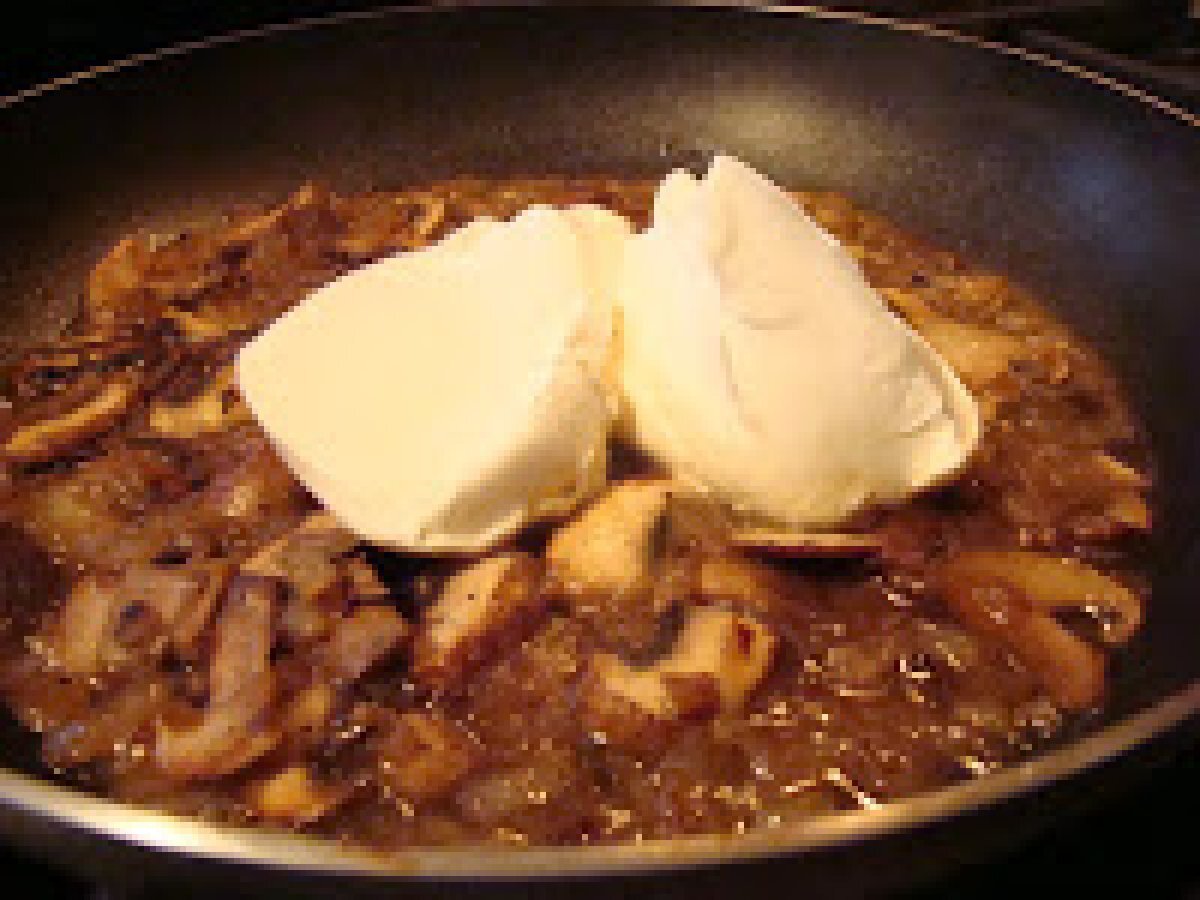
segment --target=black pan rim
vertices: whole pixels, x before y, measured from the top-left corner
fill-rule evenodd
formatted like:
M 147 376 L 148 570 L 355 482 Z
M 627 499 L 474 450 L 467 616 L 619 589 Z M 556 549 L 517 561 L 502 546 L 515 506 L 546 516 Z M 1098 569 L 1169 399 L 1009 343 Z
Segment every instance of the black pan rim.
M 66 828 L 160 852 L 230 863 L 317 873 L 338 873 L 348 877 L 480 881 L 574 878 L 683 869 L 843 847 L 975 812 L 1043 789 L 1111 761 L 1174 730 L 1200 713 L 1200 681 L 1196 681 L 1144 710 L 1048 753 L 991 775 L 870 810 L 831 814 L 805 823 L 732 835 L 712 835 L 597 847 L 469 848 L 419 848 L 389 853 L 377 853 L 291 832 L 216 826 L 92 796 L 0 767 L 0 806 L 20 816 L 39 817 Z M 1056 57 L 928 24 L 811 5 L 759 5 L 718 0 L 683 0 L 650 6 L 804 17 L 900 32 L 995 53 L 1063 74 L 1132 100 L 1185 126 L 1200 129 L 1200 117 L 1133 85 Z M 0 111 L 109 74 L 206 49 L 313 29 L 382 19 L 401 14 L 453 14 L 480 8 L 533 8 L 553 5 L 547 0 L 450 0 L 433 5 L 393 6 L 298 19 L 189 41 L 97 65 L 0 97 Z M 618 3 L 602 7 L 609 10 L 635 4 Z

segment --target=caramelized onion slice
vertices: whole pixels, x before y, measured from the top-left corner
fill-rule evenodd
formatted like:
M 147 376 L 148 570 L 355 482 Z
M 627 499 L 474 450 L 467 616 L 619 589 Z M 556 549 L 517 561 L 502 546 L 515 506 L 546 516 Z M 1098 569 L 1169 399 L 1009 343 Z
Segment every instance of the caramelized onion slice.
M 210 778 L 236 772 L 273 747 L 280 737 L 265 721 L 274 698 L 274 683 L 271 670 L 272 623 L 281 587 L 277 580 L 256 576 L 238 575 L 231 582 L 216 624 L 213 655 L 209 672 L 210 701 L 201 723 L 191 728 L 161 727 L 155 753 L 160 768 L 169 775 L 182 778 Z
M 103 384 L 95 394 L 78 406 L 61 415 L 22 426 L 13 431 L 0 449 L 0 457 L 11 463 L 31 464 L 49 461 L 66 454 L 84 442 L 109 430 L 128 410 L 138 395 L 138 379 L 128 374 L 121 374 Z

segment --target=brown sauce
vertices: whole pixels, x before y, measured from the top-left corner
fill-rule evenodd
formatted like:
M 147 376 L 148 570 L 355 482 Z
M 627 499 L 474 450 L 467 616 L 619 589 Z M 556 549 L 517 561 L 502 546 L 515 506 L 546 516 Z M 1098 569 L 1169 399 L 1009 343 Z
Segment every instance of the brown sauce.
M 362 547 L 319 515 L 246 412 L 227 373 L 231 354 L 256 330 L 329 278 L 381 255 L 426 244 L 478 215 L 508 216 L 531 203 L 598 202 L 646 224 L 654 184 L 610 179 L 455 179 L 404 193 L 342 197 L 306 187 L 275 210 L 247 210 L 185 235 L 128 237 L 98 265 L 89 282 L 82 324 L 55 345 L 33 348 L 4 374 L 5 410 L 0 421 L 5 600 L 0 605 L 0 694 L 25 724 L 42 734 L 44 760 L 66 779 L 119 799 L 222 822 L 269 822 L 385 848 L 489 842 L 521 845 L 624 841 L 778 826 L 827 811 L 874 805 L 984 774 L 1035 751 L 1103 705 L 1105 661 L 1138 625 L 1144 593 L 1135 550 L 1148 529 L 1149 454 L 1144 435 L 1103 362 L 1022 290 L 827 193 L 797 194 L 812 214 L 850 248 L 886 299 L 948 358 L 979 399 L 987 420 L 981 451 L 959 481 L 895 509 L 874 511 L 851 526 L 854 553 L 823 550 L 766 559 L 733 546 L 719 510 L 672 501 L 643 578 L 624 589 L 573 588 L 544 557 L 555 528 L 523 536 L 490 606 L 468 634 L 435 634 L 437 600 L 462 563 L 413 559 Z M 731 703 L 729 672 L 696 666 L 660 679 L 665 705 L 656 714 L 613 687 L 602 660 L 644 674 L 666 657 L 698 610 L 717 610 L 748 659 L 764 646 L 770 659 Z M 614 461 L 622 480 L 656 474 L 627 453 Z

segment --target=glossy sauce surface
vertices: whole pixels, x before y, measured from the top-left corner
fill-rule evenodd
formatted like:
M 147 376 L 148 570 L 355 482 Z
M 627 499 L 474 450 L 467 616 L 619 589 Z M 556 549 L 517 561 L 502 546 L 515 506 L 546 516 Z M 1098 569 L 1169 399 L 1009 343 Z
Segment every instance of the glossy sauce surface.
M 1137 550 L 1149 527 L 1150 459 L 1144 436 L 1105 365 L 1023 291 L 827 193 L 797 194 L 818 221 L 852 249 L 874 286 L 948 359 L 983 407 L 986 431 L 979 455 L 959 481 L 896 509 L 869 512 L 832 543 L 799 536 L 782 549 L 741 541 L 719 508 L 666 491 L 630 583 L 599 585 L 568 572 L 548 546 L 586 518 L 527 534 L 511 549 L 477 610 L 446 625 L 454 580 L 469 563 L 401 556 L 362 546 L 320 515 L 241 404 L 227 367 L 238 345 L 314 287 L 381 254 L 422 246 L 479 215 L 507 216 L 532 203 L 599 203 L 646 225 L 653 182 L 554 178 L 460 179 L 405 192 L 344 197 L 306 186 L 274 210 L 246 210 L 183 236 L 132 235 L 99 264 L 88 284 L 84 322 L 55 346 L 34 348 L 5 375 L 3 542 L 6 548 L 0 690 L 22 721 L 43 734 L 45 761 L 73 782 L 133 802 L 226 822 L 270 822 L 382 847 L 460 843 L 565 844 L 622 841 L 773 826 L 834 809 L 873 805 L 992 771 L 1078 726 L 1103 703 L 1105 659 L 1138 627 L 1144 594 Z M 767 662 L 732 703 L 730 672 L 698 663 L 660 679 L 666 706 L 651 714 L 611 673 L 658 673 L 691 624 L 715 609 L 751 660 L 760 647 Z M 627 448 L 613 450 L 616 492 L 663 475 Z M 582 543 L 631 542 L 622 512 Z

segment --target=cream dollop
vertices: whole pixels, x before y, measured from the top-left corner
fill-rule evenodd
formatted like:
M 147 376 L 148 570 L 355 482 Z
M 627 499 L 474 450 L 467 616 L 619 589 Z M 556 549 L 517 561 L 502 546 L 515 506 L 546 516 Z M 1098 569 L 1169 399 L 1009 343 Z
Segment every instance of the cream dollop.
M 330 511 L 358 535 L 382 545 L 427 552 L 480 551 L 529 522 L 569 511 L 605 484 L 607 439 L 615 408 L 612 384 L 612 292 L 618 257 L 631 228 L 622 217 L 592 206 L 560 210 L 534 206 L 509 222 L 477 220 L 427 250 L 396 255 L 352 272 L 313 293 L 246 346 L 237 358 L 237 381 L 251 409 L 295 473 Z
M 666 177 L 656 196 L 652 227 L 628 240 L 617 292 L 621 323 L 621 386 L 635 439 L 687 483 L 716 495 L 746 514 L 794 526 L 829 527 L 870 503 L 897 501 L 960 470 L 979 439 L 979 415 L 972 396 L 933 349 L 885 306 L 848 252 L 770 181 L 733 158 L 717 157 L 703 180 L 679 170 Z

